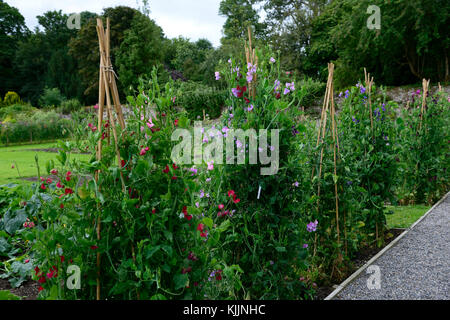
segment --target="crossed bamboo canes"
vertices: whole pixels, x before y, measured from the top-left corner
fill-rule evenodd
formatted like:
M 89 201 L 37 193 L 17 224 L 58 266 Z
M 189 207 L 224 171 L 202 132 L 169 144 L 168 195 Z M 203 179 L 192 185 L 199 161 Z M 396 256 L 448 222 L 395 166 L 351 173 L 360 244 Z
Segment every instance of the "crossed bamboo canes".
M 331 128 L 333 143 L 334 176 L 337 177 L 337 159 L 339 152 L 339 140 L 337 132 L 337 125 L 335 117 L 336 112 L 335 108 L 333 91 L 334 91 L 333 79 L 334 71 L 334 63 L 328 63 L 328 77 L 323 106 L 322 105 L 321 117 L 317 133 L 317 137 L 316 148 L 321 144 L 320 159 L 318 177 L 318 191 L 317 210 L 319 213 L 320 197 L 320 179 L 322 174 L 324 150 L 324 140 L 326 133 L 328 112 L 330 113 L 331 119 Z M 334 179 L 336 224 L 337 240 L 339 246 L 340 243 L 339 211 L 338 189 L 336 177 Z M 311 180 L 314 176 L 314 168 L 313 166 Z
M 114 139 L 118 165 L 121 167 L 121 159 L 118 144 L 118 139 L 116 122 L 116 118 L 121 129 L 125 130 L 125 123 L 122 111 L 115 79 L 116 75 L 111 64 L 110 51 L 110 22 L 108 17 L 106 20 L 106 31 L 104 30 L 102 19 L 98 18 L 96 27 L 98 36 L 100 56 L 99 85 L 98 122 L 98 129 L 101 135 L 103 134 L 103 115 L 106 96 L 106 101 L 107 113 Z M 96 298 L 100 301 L 101 293 L 100 277 L 101 255 L 97 251 L 97 277 Z M 98 242 L 101 238 L 101 208 L 99 204 L 98 209 L 97 226 L 96 231 Z M 96 150 L 96 158 L 99 162 L 102 158 L 102 138 L 98 142 Z M 123 191 L 125 192 L 125 185 L 122 172 L 121 171 L 120 176 Z M 110 94 L 112 94 L 112 98 L 116 115 L 114 117 Z M 98 184 L 100 169 L 95 174 L 95 179 Z M 108 135 L 108 139 L 107 143 L 110 144 L 109 134 L 109 125 L 105 130 Z M 99 192 L 102 186 L 98 186 Z

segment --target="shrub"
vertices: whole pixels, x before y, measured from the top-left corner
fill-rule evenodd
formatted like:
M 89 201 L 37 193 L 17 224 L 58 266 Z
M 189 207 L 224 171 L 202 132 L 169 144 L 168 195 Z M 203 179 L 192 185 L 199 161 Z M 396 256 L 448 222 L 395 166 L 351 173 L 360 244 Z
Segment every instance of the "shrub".
M 186 82 L 188 83 L 183 83 L 178 91 L 176 99 L 176 105 L 179 105 L 185 108 L 188 113 L 190 119 L 196 119 L 199 117 L 203 120 L 203 110 L 210 118 L 214 119 L 219 117 L 225 104 L 225 100 L 227 96 L 225 91 L 217 89 L 193 82 Z
M 449 186 L 450 173 L 448 169 L 450 166 L 449 136 L 450 128 L 450 103 L 445 93 L 439 93 L 427 96 L 422 121 L 420 114 L 422 103 L 422 96 L 419 90 L 412 95 L 411 107 L 403 109 L 402 114 L 402 118 L 398 118 L 398 124 L 401 135 L 402 143 L 402 150 L 400 154 L 401 158 L 402 168 L 401 174 L 403 178 L 398 190 L 405 194 L 412 193 L 415 203 L 428 203 L 430 204 L 444 196 L 448 190 Z
M 41 107 L 56 107 L 61 105 L 61 104 L 65 99 L 65 97 L 63 96 L 58 88 L 45 88 L 43 93 L 40 97 L 39 102 Z
M 76 99 L 70 99 L 62 102 L 61 105 L 61 112 L 64 114 L 69 114 L 75 111 L 76 111 L 80 110 L 82 106 L 78 99 L 74 98 Z
M 16 118 L 18 115 L 23 114 L 26 116 L 30 116 L 39 109 L 35 108 L 28 104 L 14 104 L 0 109 L 0 120 L 5 120 L 8 116 L 12 119 Z
M 37 111 L 31 116 L 25 113 L 23 113 L 16 115 L 16 119 L 12 119 L 12 121 L 2 123 L 0 127 L 0 142 L 4 144 L 24 142 L 32 142 L 50 140 L 61 138 L 67 138 L 70 133 L 68 129 L 72 126 L 72 122 L 67 119 L 62 119 L 56 112 L 49 112 Z
M 15 104 L 20 104 L 21 102 L 19 95 L 15 92 L 8 91 L 5 95 L 3 103 L 4 106 L 9 106 Z

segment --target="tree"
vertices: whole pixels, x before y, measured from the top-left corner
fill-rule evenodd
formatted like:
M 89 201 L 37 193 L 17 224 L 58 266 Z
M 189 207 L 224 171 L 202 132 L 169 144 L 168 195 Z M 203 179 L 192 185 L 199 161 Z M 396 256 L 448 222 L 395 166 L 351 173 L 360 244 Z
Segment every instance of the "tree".
M 441 0 L 379 1 L 342 0 L 332 2 L 318 19 L 313 32 L 316 36 L 312 37 L 311 44 L 311 53 L 317 57 L 320 53 L 319 48 L 326 48 L 325 55 L 335 52 L 330 56 L 337 56 L 335 77 L 338 85 L 343 86 L 352 84 L 359 79 L 364 67 L 373 74 L 377 80 L 388 85 L 395 85 L 411 83 L 425 77 L 437 81 L 449 80 L 448 62 L 449 58 L 449 18 L 450 2 Z M 368 17 L 367 9 L 369 5 L 378 5 L 381 13 L 381 30 L 368 29 L 366 25 Z
M 268 39 L 272 47 L 281 51 L 281 61 L 282 65 L 290 69 L 296 69 L 305 72 L 305 65 L 308 49 L 310 45 L 313 22 L 323 11 L 330 0 L 264 0 L 264 8 L 267 14 L 266 20 L 268 25 Z M 312 73 L 317 75 L 317 70 L 313 70 Z
M 266 32 L 266 24 L 259 21 L 260 19 L 257 11 L 253 6 L 260 0 L 222 0 L 219 9 L 219 15 L 223 16 L 227 18 L 223 27 L 223 32 L 225 39 L 241 39 L 247 36 L 247 27 L 252 25 L 255 38 L 263 38 Z
M 13 63 L 19 41 L 24 39 L 28 36 L 29 31 L 25 24 L 24 18 L 16 8 L 10 6 L 2 0 L 0 0 L 0 95 L 2 98 L 7 91 L 19 91 L 20 84 L 17 80 L 16 73 L 17 71 Z
M 119 79 L 126 92 L 130 93 L 129 87 L 137 88 L 139 77 L 149 77 L 154 66 L 162 63 L 164 55 L 163 49 L 163 41 L 164 37 L 162 29 L 152 20 L 148 16 L 137 14 L 134 17 L 130 28 L 124 32 L 124 39 L 117 53 L 116 61 L 118 69 Z

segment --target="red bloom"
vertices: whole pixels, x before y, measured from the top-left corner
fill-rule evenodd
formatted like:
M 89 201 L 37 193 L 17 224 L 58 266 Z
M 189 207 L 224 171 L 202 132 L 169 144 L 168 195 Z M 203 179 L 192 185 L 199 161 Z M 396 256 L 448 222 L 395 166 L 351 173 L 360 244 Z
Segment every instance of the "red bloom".
M 41 276 L 38 281 L 38 282 L 42 284 L 46 282 L 46 280 L 44 276 Z
M 219 204 L 218 207 L 219 210 L 221 210 L 225 207 L 224 206 L 223 204 Z
M 178 178 L 176 176 L 171 176 L 173 177 L 170 179 L 175 180 Z
M 246 86 L 240 87 L 239 85 L 235 88 L 237 89 L 236 94 L 237 97 L 239 98 L 243 97 L 243 93 L 247 91 L 247 87 Z
M 55 169 L 52 169 L 50 173 L 54 175 L 57 175 L 58 173 L 59 172 Z
M 37 265 L 34 269 L 35 271 L 35 275 L 37 275 L 40 271 L 39 267 Z
M 190 221 L 192 219 L 192 215 L 188 215 L 187 208 L 185 205 L 182 210 L 182 212 L 187 220 Z
M 41 286 L 40 286 L 38 290 L 39 292 L 45 289 Z
M 60 206 L 61 210 L 62 209 L 64 208 L 64 204 L 61 203 Z
M 125 167 L 126 162 L 124 161 L 126 160 L 121 160 L 121 166 L 122 168 Z
M 192 271 L 192 267 L 187 267 L 189 268 L 182 268 L 182 274 L 184 274 L 188 273 Z
M 229 190 L 228 193 L 228 197 L 232 196 L 233 195 L 234 197 L 235 193 L 234 190 Z
M 55 185 L 59 188 L 63 188 L 64 186 L 64 184 L 63 186 L 59 180 L 58 183 Z
M 64 256 L 60 256 L 61 263 L 63 263 L 65 261 L 65 257 Z
M 276 95 L 276 99 L 280 99 L 281 98 L 281 94 L 278 92 Z
M 233 202 L 236 204 L 240 202 L 240 199 L 236 199 L 236 196 L 233 197 Z
M 177 118 L 174 122 L 174 125 L 177 126 L 178 126 L 178 124 L 179 120 Z
M 244 98 L 245 101 L 248 105 L 250 102 L 250 100 L 245 97 Z
M 65 188 L 65 195 L 69 194 L 73 194 L 73 190 L 70 188 Z
M 98 248 L 98 246 L 94 245 L 93 244 L 90 248 L 93 250 L 99 249 Z
M 180 167 L 176 166 L 175 162 L 172 166 L 174 170 L 175 168 L 175 170 L 179 168 Z
M 152 214 L 155 214 L 156 213 L 156 209 L 154 207 L 152 210 Z
M 221 277 L 222 270 L 218 270 L 215 274 L 216 276 L 216 280 L 220 280 L 218 281 L 222 280 L 222 275 Z
M 168 173 L 169 171 L 169 167 L 167 164 L 165 168 L 163 171 L 163 173 Z
M 205 225 L 201 223 L 200 223 L 197 228 L 197 230 L 203 232 L 204 230 Z
M 42 190 L 46 190 L 46 186 L 43 184 L 42 183 L 40 187 Z

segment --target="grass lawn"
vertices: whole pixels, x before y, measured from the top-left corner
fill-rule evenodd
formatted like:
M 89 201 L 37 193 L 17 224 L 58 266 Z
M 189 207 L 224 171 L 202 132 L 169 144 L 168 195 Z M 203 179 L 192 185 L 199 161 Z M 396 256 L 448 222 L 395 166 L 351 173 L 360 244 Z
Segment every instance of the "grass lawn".
M 412 205 L 410 206 L 388 206 L 388 209 L 394 212 L 392 215 L 386 215 L 387 222 L 388 228 L 407 228 L 409 227 L 422 216 L 432 207 L 424 205 Z
M 37 176 L 37 170 L 35 160 L 35 155 L 38 155 L 39 164 L 42 176 L 44 175 L 46 162 L 52 159 L 57 163 L 56 158 L 57 153 L 53 152 L 37 151 L 32 151 L 29 149 L 39 149 L 56 148 L 56 143 L 52 143 L 38 144 L 14 146 L 12 147 L 0 147 L 0 185 L 4 184 L 21 182 L 22 183 L 30 183 L 30 181 L 20 179 L 20 177 L 30 177 Z M 71 154 L 70 158 L 88 159 L 90 155 Z M 14 163 L 15 168 L 11 168 Z

